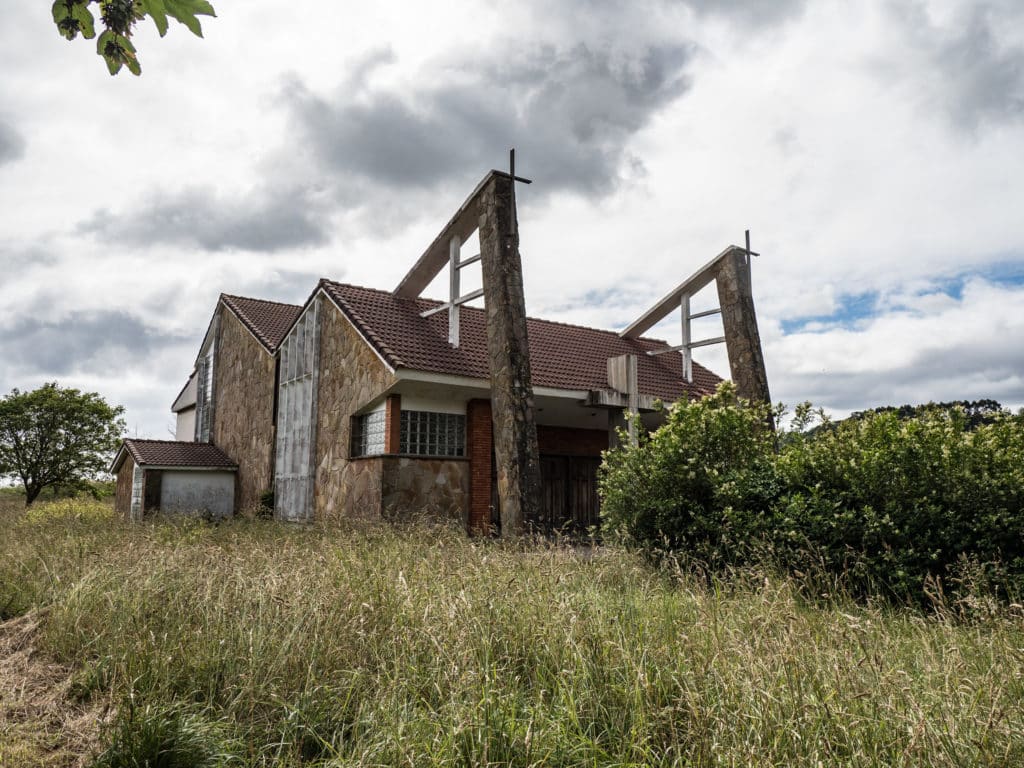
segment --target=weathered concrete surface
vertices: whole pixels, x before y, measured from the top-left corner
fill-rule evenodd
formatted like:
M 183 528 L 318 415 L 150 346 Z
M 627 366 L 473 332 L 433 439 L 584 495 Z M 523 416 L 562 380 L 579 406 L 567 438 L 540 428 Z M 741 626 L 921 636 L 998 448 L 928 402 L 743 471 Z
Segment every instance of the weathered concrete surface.
M 381 394 L 394 382 L 394 376 L 361 337 L 333 303 L 325 299 L 323 303 L 320 336 L 320 366 L 318 386 L 318 419 L 316 435 L 316 479 L 314 497 L 315 516 L 325 518 L 356 514 L 381 514 L 379 509 L 374 513 L 372 501 L 365 501 L 372 477 L 360 480 L 359 475 L 369 471 L 363 465 L 365 461 L 350 462 L 352 415 L 354 411 Z M 353 489 L 357 495 L 347 500 Z
M 515 216 L 512 179 L 506 176 L 492 175 L 479 196 L 479 236 L 481 251 L 482 282 L 487 316 L 487 337 L 491 379 L 494 444 L 500 511 L 503 535 L 518 535 L 532 521 L 539 520 L 541 483 L 520 254 Z
M 738 396 L 751 401 L 771 403 L 764 360 L 753 301 L 749 262 L 749 257 L 741 248 L 733 248 L 719 263 L 716 282 L 723 322 L 732 380 L 736 386 Z
M 162 513 L 199 515 L 216 519 L 231 517 L 234 508 L 235 480 L 235 472 L 174 470 L 162 470 L 161 475 L 160 500 L 159 506 Z
M 212 442 L 238 463 L 238 509 L 254 507 L 259 503 L 260 495 L 272 485 L 275 431 L 273 420 L 275 377 L 275 360 L 233 314 L 222 306 L 214 376 L 215 415 Z
M 189 442 L 195 440 L 196 409 L 194 405 L 176 413 L 176 421 L 175 440 L 185 442 Z
M 124 460 L 116 475 L 115 504 L 115 513 L 127 520 L 130 519 L 130 510 L 135 462 L 129 453 Z

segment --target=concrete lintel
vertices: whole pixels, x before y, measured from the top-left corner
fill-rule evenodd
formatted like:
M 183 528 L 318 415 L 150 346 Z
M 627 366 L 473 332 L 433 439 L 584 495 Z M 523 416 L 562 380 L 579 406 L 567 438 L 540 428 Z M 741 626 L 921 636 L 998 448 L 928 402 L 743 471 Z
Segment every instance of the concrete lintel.
M 679 309 L 681 300 L 684 295 L 692 295 L 703 288 L 715 279 L 717 272 L 722 261 L 735 250 L 741 251 L 745 254 L 746 250 L 740 246 L 730 245 L 714 258 L 699 269 L 683 282 L 670 292 L 660 301 L 619 334 L 624 338 L 638 338 L 671 313 Z
M 629 394 L 608 390 L 589 390 L 581 405 L 594 408 L 629 409 Z M 648 395 L 638 395 L 638 412 L 653 412 L 659 410 L 656 404 L 659 398 Z
M 493 176 L 509 177 L 508 173 L 492 169 L 482 179 L 406 275 L 392 293 L 397 296 L 413 298 L 419 296 L 422 292 L 449 262 L 449 245 L 453 236 L 458 236 L 463 244 L 479 227 L 479 210 L 476 200 Z

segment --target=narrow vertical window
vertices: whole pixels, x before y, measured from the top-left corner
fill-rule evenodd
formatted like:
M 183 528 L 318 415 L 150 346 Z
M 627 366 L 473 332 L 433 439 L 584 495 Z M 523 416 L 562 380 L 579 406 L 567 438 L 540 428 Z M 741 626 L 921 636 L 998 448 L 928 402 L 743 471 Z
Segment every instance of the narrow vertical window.
M 132 491 L 130 509 L 130 517 L 134 520 L 140 519 L 143 511 L 142 507 L 143 493 L 143 470 L 139 465 L 135 465 L 133 470 Z

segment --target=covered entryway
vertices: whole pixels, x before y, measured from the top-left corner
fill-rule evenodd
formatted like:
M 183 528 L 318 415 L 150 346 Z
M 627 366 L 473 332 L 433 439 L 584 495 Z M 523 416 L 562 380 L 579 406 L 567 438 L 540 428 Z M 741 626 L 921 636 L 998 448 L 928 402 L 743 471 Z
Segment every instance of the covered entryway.
M 540 455 L 542 485 L 540 525 L 547 530 L 569 532 L 580 532 L 599 524 L 599 501 L 597 489 L 597 471 L 600 464 L 600 458 L 585 456 Z

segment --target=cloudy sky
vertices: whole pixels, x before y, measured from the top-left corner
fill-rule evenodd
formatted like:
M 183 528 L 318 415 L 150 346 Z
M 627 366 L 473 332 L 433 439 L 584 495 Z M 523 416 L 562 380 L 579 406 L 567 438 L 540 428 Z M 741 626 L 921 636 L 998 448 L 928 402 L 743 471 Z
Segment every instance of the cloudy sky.
M 53 26 L 47 1 L 24 1 L 5 6 L 0 47 L 0 393 L 49 381 L 96 391 L 126 407 L 130 431 L 141 436 L 168 437 L 170 403 L 187 376 L 220 291 L 301 303 L 321 276 L 379 288 L 393 288 L 487 169 L 506 167 L 508 147 L 517 147 L 517 170 L 536 182 L 518 191 L 527 300 L 530 315 L 620 329 L 708 259 L 752 229 L 755 295 L 773 399 L 792 404 L 808 399 L 837 413 L 884 404 L 985 397 L 1024 406 L 1024 2 L 986 2 L 737 0 L 389 3 L 214 0 L 219 18 L 205 20 L 203 41 L 176 24 L 161 41 L 148 21 L 136 34 L 144 75 L 110 77 L 90 41 L 64 42 Z M 710 347 L 697 357 L 727 375 L 723 349 Z M 678 343 L 678 318 L 672 317 L 654 333 Z M 697 334 L 720 335 L 712 319 Z

